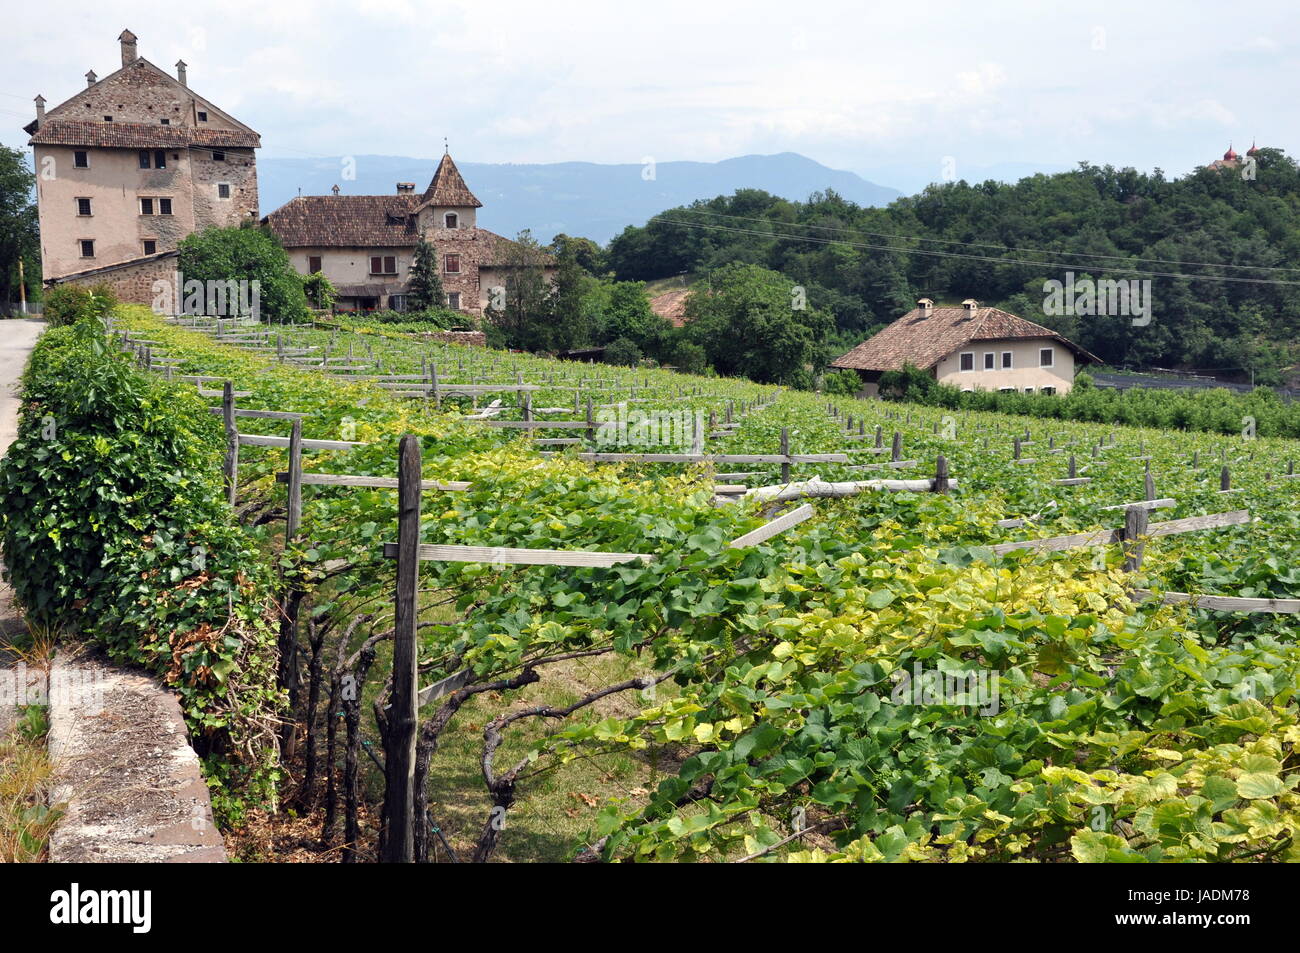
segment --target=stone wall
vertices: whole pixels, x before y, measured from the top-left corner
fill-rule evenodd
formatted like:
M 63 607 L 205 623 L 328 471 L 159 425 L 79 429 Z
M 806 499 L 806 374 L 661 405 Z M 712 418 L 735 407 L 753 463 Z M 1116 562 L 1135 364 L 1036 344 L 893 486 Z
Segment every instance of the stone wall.
M 151 306 L 158 296 L 154 289 L 155 281 L 165 281 L 169 290 L 173 287 L 179 257 L 178 253 L 170 252 L 132 262 L 81 273 L 57 280 L 54 284 L 73 284 L 89 287 L 102 283 L 111 284 L 122 302 Z
M 437 332 L 420 332 L 417 336 L 422 339 L 445 344 L 456 344 L 475 347 L 486 347 L 486 337 L 483 331 L 439 331 Z

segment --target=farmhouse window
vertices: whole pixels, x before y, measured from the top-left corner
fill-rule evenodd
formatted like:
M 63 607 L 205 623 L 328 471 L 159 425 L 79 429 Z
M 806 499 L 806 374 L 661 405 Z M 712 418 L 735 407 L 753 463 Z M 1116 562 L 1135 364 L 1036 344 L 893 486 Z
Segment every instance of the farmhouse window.
M 78 216 L 92 216 L 92 206 L 90 198 L 76 198 Z
M 148 150 L 140 150 L 138 156 L 140 168 L 147 169 L 151 167 L 151 158 Z
M 1054 353 L 1051 347 L 1040 349 L 1040 366 L 1045 367 L 1052 367 L 1054 363 Z
M 1034 387 L 1030 386 L 1024 388 L 1024 394 L 1033 394 L 1035 391 Z
M 1054 395 L 1056 392 L 1056 388 L 1053 386 L 1045 386 L 1041 388 L 1041 393 L 1047 395 Z
M 167 118 L 160 119 L 160 124 L 165 125 L 170 125 L 170 120 L 171 119 Z
M 140 200 L 140 215 L 154 215 L 154 199 L 147 197 L 142 197 Z
M 148 256 L 156 254 L 157 248 L 156 240 L 142 240 L 143 255 Z
M 112 122 L 114 118 L 110 115 L 104 115 L 103 119 L 104 119 L 105 122 Z
M 1012 356 L 1013 352 L 1009 351 L 1003 351 L 1001 354 L 1001 369 L 1012 369 L 1013 365 L 1012 360 Z
M 80 240 L 81 257 L 86 258 L 91 258 L 95 257 L 94 244 L 94 240 Z
M 207 111 L 197 111 L 197 118 L 199 122 L 207 122 L 208 120 Z
M 995 370 L 995 352 L 984 352 L 984 362 L 983 366 L 986 371 Z
M 313 274 L 321 272 L 322 268 L 322 256 L 309 256 L 309 273 Z
M 454 229 L 458 228 L 458 214 L 448 212 L 445 216 L 445 227 L 449 229 Z
M 212 154 L 212 160 L 218 162 L 224 162 L 226 157 L 224 151 L 214 151 Z
M 444 258 L 444 271 L 447 273 L 460 273 L 460 258 L 459 254 L 447 254 Z
M 973 352 L 965 352 L 960 354 L 960 371 L 966 372 L 974 370 L 974 356 Z
M 89 168 L 88 155 L 87 151 L 82 151 L 74 151 L 74 168 Z
M 219 199 L 229 199 L 231 196 L 231 188 L 229 183 L 217 183 L 217 194 Z
M 399 312 L 403 312 L 407 311 L 407 295 L 403 294 L 394 294 L 389 296 L 389 308 L 394 311 Z
M 457 292 L 447 293 L 447 307 L 452 310 L 460 310 L 460 303 L 461 295 Z
M 166 163 L 165 152 L 162 150 L 156 150 L 153 157 L 154 161 L 154 167 L 158 169 L 166 169 Z
M 172 215 L 172 200 L 169 198 L 161 198 L 158 200 L 159 206 L 159 215 Z

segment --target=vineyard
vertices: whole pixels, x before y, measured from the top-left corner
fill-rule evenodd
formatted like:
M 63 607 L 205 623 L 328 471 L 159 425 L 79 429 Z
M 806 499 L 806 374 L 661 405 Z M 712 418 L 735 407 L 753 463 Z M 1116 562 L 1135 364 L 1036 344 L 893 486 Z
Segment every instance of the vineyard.
M 216 738 L 206 751 L 218 809 L 236 829 L 252 807 L 286 806 L 319 822 L 314 836 L 345 860 L 1020 861 L 1300 860 L 1296 634 L 1300 617 L 1300 443 L 1278 438 L 1157 430 L 825 397 L 737 380 L 584 364 L 443 344 L 397 330 L 254 326 L 204 319 L 165 319 L 125 306 L 109 322 L 58 342 L 92 356 L 50 363 L 48 374 L 143 378 L 149 406 L 191 438 L 194 469 L 111 546 L 152 553 L 142 576 L 94 579 L 139 612 L 137 646 L 89 612 L 82 628 L 125 658 L 144 655 L 184 693 L 192 732 Z M 2 476 L 32 499 L 44 492 L 22 474 L 57 464 L 59 442 L 40 457 L 39 351 L 16 456 Z M 70 618 L 91 595 L 72 569 L 15 580 L 25 605 Z M 134 451 L 129 422 L 93 445 L 65 426 L 64 451 L 111 458 Z M 213 509 L 166 509 L 180 496 L 221 503 Z

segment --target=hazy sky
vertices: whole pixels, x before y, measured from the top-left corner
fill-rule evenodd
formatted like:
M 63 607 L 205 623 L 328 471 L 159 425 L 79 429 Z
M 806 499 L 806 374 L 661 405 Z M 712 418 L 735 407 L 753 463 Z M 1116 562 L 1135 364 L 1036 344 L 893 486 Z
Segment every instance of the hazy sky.
M 261 133 L 265 156 L 439 155 L 446 135 L 458 160 L 492 162 L 715 160 L 743 154 L 792 151 L 901 189 L 940 177 L 948 156 L 958 178 L 1010 163 L 1052 169 L 1087 161 L 1179 174 L 1221 155 L 1230 141 L 1242 152 L 1254 139 L 1298 153 L 1300 5 L 1293 0 L 1246 2 L 982 3 L 665 0 L 572 1 L 254 0 L 85 3 L 46 0 L 6 10 L 7 55 L 0 58 L 0 144 L 22 145 L 36 92 L 55 105 L 82 87 L 87 68 L 106 75 L 121 65 L 116 37 L 127 26 L 139 36 L 139 53 L 170 72 L 178 57 L 188 61 L 190 86 Z

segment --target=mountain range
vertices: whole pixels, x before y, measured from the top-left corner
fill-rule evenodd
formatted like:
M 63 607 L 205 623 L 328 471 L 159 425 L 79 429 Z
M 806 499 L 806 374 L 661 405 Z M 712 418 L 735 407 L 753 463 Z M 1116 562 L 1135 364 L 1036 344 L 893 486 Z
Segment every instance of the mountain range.
M 830 189 L 861 206 L 886 205 L 903 193 L 872 182 L 853 172 L 832 169 L 801 155 L 789 152 L 773 155 L 749 155 L 716 162 L 668 161 L 656 163 L 601 164 L 586 162 L 531 164 L 456 163 L 470 188 L 483 204 L 477 221 L 480 226 L 510 237 L 527 228 L 542 242 L 548 242 L 558 233 L 587 237 L 603 244 L 630 225 L 642 225 L 655 213 L 744 188 L 758 188 L 787 199 L 804 201 L 812 192 Z M 414 182 L 418 191 L 426 187 L 439 160 L 391 156 L 365 155 L 352 157 L 290 158 L 257 158 L 261 214 L 268 214 L 297 195 L 325 195 L 337 184 L 343 194 L 392 194 L 398 182 Z

